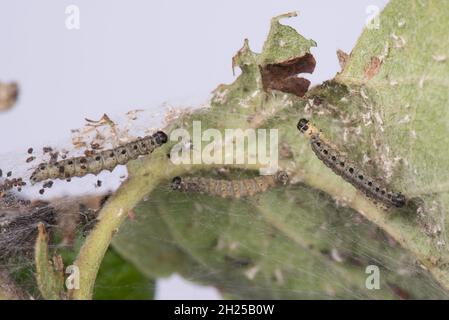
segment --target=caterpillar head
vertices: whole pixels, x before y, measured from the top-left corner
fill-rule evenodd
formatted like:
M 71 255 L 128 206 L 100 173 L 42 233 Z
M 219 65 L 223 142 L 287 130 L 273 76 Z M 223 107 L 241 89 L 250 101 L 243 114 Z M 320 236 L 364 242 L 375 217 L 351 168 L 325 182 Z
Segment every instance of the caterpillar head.
M 165 144 L 168 140 L 168 136 L 162 131 L 157 131 L 154 135 L 153 133 L 153 137 L 158 145 L 160 145 Z
M 179 176 L 177 176 L 172 179 L 171 186 L 172 190 L 180 190 L 181 188 L 182 178 Z
M 297 125 L 297 129 L 302 133 L 305 133 L 309 128 L 309 121 L 307 119 L 303 118 L 301 118 L 298 123 Z
M 289 176 L 287 172 L 285 171 L 280 171 L 276 173 L 276 177 L 277 181 L 283 185 L 286 185 L 289 181 Z

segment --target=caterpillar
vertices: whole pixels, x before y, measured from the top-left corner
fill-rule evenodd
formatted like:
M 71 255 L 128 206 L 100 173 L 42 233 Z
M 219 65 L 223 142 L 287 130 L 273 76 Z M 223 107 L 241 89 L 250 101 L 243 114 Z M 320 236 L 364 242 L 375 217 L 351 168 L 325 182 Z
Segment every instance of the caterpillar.
M 219 196 L 223 198 L 234 198 L 238 199 L 244 197 L 251 197 L 258 193 L 262 193 L 275 186 L 280 185 L 286 185 L 290 179 L 286 171 L 279 171 L 273 175 L 261 176 L 250 179 L 234 180 L 222 180 L 209 178 L 195 177 L 182 177 L 178 176 L 174 177 L 171 183 L 171 189 L 183 192 L 191 192 L 211 195 L 212 196 Z
M 395 192 L 383 187 L 381 183 L 377 181 L 364 172 L 363 169 L 357 167 L 356 164 L 350 161 L 337 150 L 330 142 L 326 140 L 318 129 L 306 119 L 302 118 L 297 125 L 298 130 L 306 136 L 310 141 L 311 147 L 316 156 L 328 167 L 356 188 L 361 191 L 369 198 L 375 201 L 378 201 L 388 206 L 402 207 L 407 203 L 405 196 L 400 193 Z
M 52 163 L 40 163 L 32 174 L 30 178 L 32 184 L 49 179 L 69 179 L 72 177 L 81 177 L 90 173 L 95 175 L 104 170 L 112 171 L 117 165 L 122 165 L 142 155 L 147 155 L 151 153 L 158 147 L 166 143 L 168 139 L 167 135 L 163 131 L 159 131 L 154 134 L 131 142 L 113 149 L 106 150 L 86 156 L 70 158 Z

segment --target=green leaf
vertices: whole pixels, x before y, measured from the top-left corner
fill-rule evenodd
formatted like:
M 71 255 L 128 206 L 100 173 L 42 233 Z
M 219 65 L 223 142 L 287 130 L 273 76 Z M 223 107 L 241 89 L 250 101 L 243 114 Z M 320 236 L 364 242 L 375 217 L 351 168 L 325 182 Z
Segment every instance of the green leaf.
M 273 18 L 271 24 L 270 31 L 266 41 L 259 61 L 263 64 L 268 64 L 279 63 L 290 60 L 303 55 L 308 52 L 310 52 L 310 47 L 316 47 L 316 42 L 312 40 L 308 40 L 301 35 L 293 28 L 280 23 L 280 19 L 296 17 L 298 13 L 293 12 L 282 15 Z
M 94 248 L 105 250 L 112 232 L 125 222 L 114 239 L 114 247 L 146 274 L 156 277 L 178 272 L 188 279 L 214 285 L 227 296 L 247 298 L 447 298 L 449 283 L 446 243 L 447 181 L 449 171 L 445 146 L 448 142 L 447 109 L 448 94 L 444 75 L 448 74 L 448 41 L 446 36 L 448 3 L 440 1 L 431 2 L 392 0 L 380 16 L 381 29 L 364 31 L 342 72 L 333 80 L 311 89 L 304 98 L 275 91 L 267 93 L 263 89 L 260 71 L 267 63 L 278 63 L 300 57 L 315 44 L 274 19 L 262 54 L 252 53 L 248 41 L 232 60 L 243 71 L 233 84 L 218 86 L 211 101 L 211 108 L 187 114 L 167 127 L 167 131 L 180 127 L 191 130 L 192 120 L 202 120 L 202 128 L 279 128 L 281 146 L 289 151 L 280 159 L 281 167 L 291 173 L 293 185 L 277 189 L 253 199 L 236 201 L 168 192 L 167 184 L 174 175 L 189 173 L 209 177 L 212 166 L 174 166 L 161 157 L 137 161 L 129 165 L 130 178 L 102 211 L 103 219 L 88 239 L 78 259 L 87 272 L 86 281 L 93 280 L 96 271 L 90 262 L 94 259 L 96 265 L 101 257 Z M 378 207 L 316 158 L 305 138 L 297 132 L 296 123 L 302 116 L 312 119 L 339 148 L 373 175 L 414 200 L 414 204 L 401 210 L 385 210 Z M 365 287 L 368 265 L 377 265 L 381 271 L 380 290 L 370 290 Z M 136 207 L 137 221 L 128 221 L 117 213 Z M 242 172 L 233 172 L 231 176 L 238 179 Z M 79 297 L 89 297 L 88 290 Z M 258 169 L 256 164 L 245 169 Z

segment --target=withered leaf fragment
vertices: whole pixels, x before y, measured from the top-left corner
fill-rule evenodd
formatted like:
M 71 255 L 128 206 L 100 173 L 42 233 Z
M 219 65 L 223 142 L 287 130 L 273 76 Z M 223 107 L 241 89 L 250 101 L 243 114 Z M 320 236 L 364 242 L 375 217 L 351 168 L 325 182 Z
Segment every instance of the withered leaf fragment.
M 305 55 L 288 60 L 280 63 L 268 64 L 263 66 L 259 66 L 262 79 L 264 91 L 275 90 L 293 94 L 300 97 L 304 96 L 308 89 L 311 81 L 298 76 L 299 73 L 313 73 L 316 63 L 316 62 L 312 54 L 306 53 Z

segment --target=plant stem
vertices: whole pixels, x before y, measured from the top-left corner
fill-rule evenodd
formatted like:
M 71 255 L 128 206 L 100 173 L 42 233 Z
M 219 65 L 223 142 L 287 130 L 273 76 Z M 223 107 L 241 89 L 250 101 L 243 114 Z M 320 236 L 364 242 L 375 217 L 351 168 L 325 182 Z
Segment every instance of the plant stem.
M 182 170 L 165 159 L 148 160 L 151 163 L 140 164 L 137 169 L 137 172 L 130 172 L 128 180 L 124 182 L 102 209 L 99 215 L 99 221 L 94 229 L 90 232 L 83 245 L 74 264 L 79 268 L 80 281 L 79 282 L 79 289 L 73 289 L 70 293 L 70 299 L 83 300 L 92 299 L 95 280 L 102 260 L 114 235 L 128 216 L 128 212 L 131 210 L 163 180 L 176 174 Z M 146 168 L 157 168 L 157 170 L 149 170 Z

